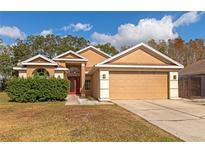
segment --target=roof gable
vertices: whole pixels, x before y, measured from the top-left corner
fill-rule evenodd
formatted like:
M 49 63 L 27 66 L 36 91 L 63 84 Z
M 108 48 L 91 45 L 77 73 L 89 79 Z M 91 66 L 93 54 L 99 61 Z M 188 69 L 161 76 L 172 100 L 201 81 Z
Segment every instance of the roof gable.
M 138 49 L 134 49 L 132 52 L 125 54 L 124 55 L 117 58 L 108 62 L 107 64 L 111 64 L 128 65 L 167 65 L 171 64 L 167 62 L 160 59 L 154 55 L 153 55 L 141 48 L 137 48 Z
M 86 61 L 88 60 L 84 57 L 73 51 L 70 50 L 57 56 L 52 59 L 54 60 L 58 60 L 73 61 Z
M 88 50 L 89 49 L 91 49 L 97 53 L 104 56 L 104 57 L 108 58 L 112 57 L 110 55 L 93 46 L 90 45 L 90 46 L 84 48 L 76 52 L 79 54 L 84 52 Z
M 34 56 L 20 63 L 22 65 L 56 65 L 58 64 L 54 61 L 44 56 L 39 54 L 39 55 Z
M 43 63 L 48 63 L 49 61 L 44 59 L 40 57 L 38 58 L 37 58 L 29 62 Z
M 98 52 L 96 52 L 96 50 L 92 48 L 87 48 L 87 49 L 82 51 L 82 52 L 79 53 L 80 55 L 87 58 L 88 60 L 86 64 L 86 70 L 90 70 L 92 67 L 101 62 L 107 59 L 108 57 Z
M 132 66 L 141 65 L 149 65 L 147 66 L 154 65 L 175 65 L 175 66 L 183 68 L 183 65 L 179 63 L 165 55 L 153 48 L 143 43 L 141 43 L 128 49 L 106 60 L 96 65 L 99 65 L 97 66 L 104 65 L 114 64 L 117 65 L 134 65 Z

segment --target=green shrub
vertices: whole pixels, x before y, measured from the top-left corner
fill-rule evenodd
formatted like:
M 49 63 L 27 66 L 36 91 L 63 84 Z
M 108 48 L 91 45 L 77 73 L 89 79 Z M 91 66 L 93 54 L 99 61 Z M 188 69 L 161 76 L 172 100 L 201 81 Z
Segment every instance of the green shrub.
M 11 99 L 12 101 L 21 102 L 29 102 L 56 101 L 61 101 L 65 99 L 66 98 L 69 85 L 69 81 L 64 79 L 56 78 L 36 77 L 32 77 L 34 78 L 14 78 L 10 80 L 7 84 L 6 91 L 8 95 Z

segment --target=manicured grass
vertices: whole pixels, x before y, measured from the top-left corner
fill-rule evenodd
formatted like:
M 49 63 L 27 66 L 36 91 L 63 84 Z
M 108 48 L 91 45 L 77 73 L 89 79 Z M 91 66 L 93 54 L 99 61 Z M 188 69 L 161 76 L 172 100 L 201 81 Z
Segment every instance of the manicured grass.
M 4 93 L 0 93 L 0 141 L 179 141 L 181 140 L 156 127 L 139 117 L 131 113 L 116 105 L 107 105 L 85 106 L 65 106 L 64 103 L 16 103 L 8 102 L 8 97 Z

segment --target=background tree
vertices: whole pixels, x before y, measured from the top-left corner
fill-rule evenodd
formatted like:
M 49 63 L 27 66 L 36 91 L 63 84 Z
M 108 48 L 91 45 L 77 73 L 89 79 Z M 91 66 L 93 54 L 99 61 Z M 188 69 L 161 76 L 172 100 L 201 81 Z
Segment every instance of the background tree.
M 162 40 L 161 39 L 158 43 L 153 39 L 152 39 L 147 42 L 149 46 L 150 46 L 165 54 L 167 55 L 168 53 L 168 47 L 166 41 Z
M 158 49 L 158 45 L 157 42 L 153 39 L 152 39 L 148 41 L 147 44 L 155 49 L 159 50 Z
M 130 48 L 131 47 L 133 46 L 131 45 L 123 45 L 125 46 L 121 46 L 120 51 L 120 52 Z
M 32 51 L 28 44 L 27 43 L 27 42 L 20 40 L 16 40 L 16 44 L 11 46 L 9 46 L 10 50 L 12 50 L 13 58 L 14 56 L 13 61 L 14 65 L 15 64 L 19 62 L 20 61 L 22 61 L 32 56 L 34 51 Z
M 0 55 L 0 73 L 3 78 L 8 79 L 9 79 L 9 78 L 12 74 L 12 69 L 13 63 L 12 65 L 11 57 L 8 53 L 2 52 Z
M 2 39 L 0 37 L 0 52 L 3 50 L 4 44 Z
M 188 47 L 186 55 L 187 58 L 186 61 L 187 65 L 191 64 L 201 59 L 204 59 L 205 57 L 205 50 L 204 41 L 201 39 L 196 39 L 194 40 L 190 40 L 187 44 L 187 49 Z
M 170 57 L 174 59 L 179 62 L 185 66 L 192 64 L 201 59 L 205 59 L 205 47 L 204 40 L 202 39 L 197 39 L 188 41 L 190 42 L 185 43 L 185 41 L 181 38 L 180 37 L 172 40 L 168 40 L 166 43 L 164 40 L 158 42 L 158 43 L 153 40 L 148 41 L 148 44 L 154 48 L 166 54 Z
M 64 37 L 53 35 L 40 36 L 36 36 L 30 35 L 32 36 L 28 36 L 26 41 L 25 44 L 28 45 L 32 52 L 42 50 L 48 53 L 49 57 L 51 58 L 66 51 L 71 50 L 76 51 L 81 49 L 89 45 L 90 43 L 90 42 L 82 37 L 70 36 L 72 35 L 64 36 Z
M 183 64 L 185 60 L 184 54 L 186 51 L 186 46 L 184 40 L 181 38 L 177 38 L 173 40 L 169 40 L 168 43 L 168 56 L 169 56 L 179 62 Z
M 105 44 L 101 44 L 94 46 L 97 48 L 98 48 L 108 54 L 112 56 L 118 53 L 117 49 L 110 44 L 111 43 L 107 43 Z

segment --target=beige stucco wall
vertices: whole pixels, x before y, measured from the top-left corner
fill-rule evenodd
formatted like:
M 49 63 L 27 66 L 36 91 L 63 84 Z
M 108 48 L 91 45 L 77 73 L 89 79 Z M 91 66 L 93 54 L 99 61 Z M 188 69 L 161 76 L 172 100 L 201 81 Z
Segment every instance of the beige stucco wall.
M 38 63 L 45 63 L 49 62 L 44 59 L 39 57 L 40 58 L 37 58 L 31 61 L 31 62 Z
M 86 64 L 86 70 L 89 71 L 94 65 L 103 61 L 106 59 L 107 59 L 107 57 L 97 52 L 93 49 L 89 49 L 87 50 L 86 50 L 80 53 L 79 54 L 84 57 L 88 59 L 88 62 Z
M 59 58 L 67 59 L 65 58 L 70 59 L 78 59 L 79 57 L 71 53 L 67 54 Z
M 108 63 L 111 64 L 115 64 L 132 65 L 167 65 L 166 63 L 151 55 L 144 50 L 139 48 L 135 50 L 132 50 L 134 51 L 128 54 L 123 56 L 124 57 L 119 57 L 118 59 Z
M 65 61 L 56 61 L 58 65 L 62 67 L 66 67 L 66 65 Z
M 92 96 L 97 99 L 99 98 L 99 70 L 96 70 L 92 76 L 92 82 L 91 80 L 92 84 Z

